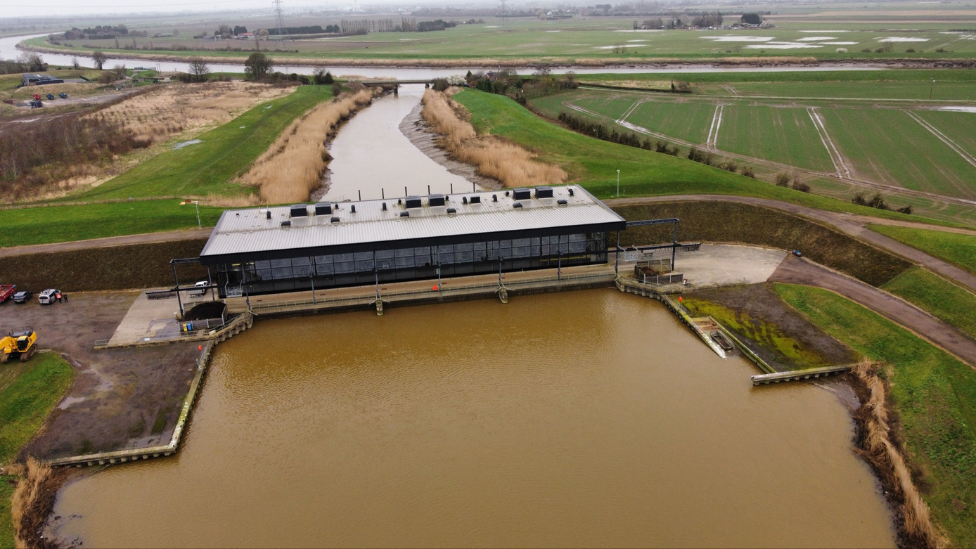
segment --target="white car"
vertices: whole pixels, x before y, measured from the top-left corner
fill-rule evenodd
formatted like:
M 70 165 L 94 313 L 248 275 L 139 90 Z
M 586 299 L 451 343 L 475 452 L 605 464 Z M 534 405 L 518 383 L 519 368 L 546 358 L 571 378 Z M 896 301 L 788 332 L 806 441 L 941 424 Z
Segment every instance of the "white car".
M 194 289 L 190 290 L 188 293 L 189 296 L 201 296 L 205 295 L 207 290 L 207 286 L 209 286 L 209 282 L 205 280 L 195 282 Z
M 56 289 L 46 289 L 39 294 L 38 299 L 41 305 L 53 304 L 58 301 L 58 296 L 61 295 L 61 291 Z

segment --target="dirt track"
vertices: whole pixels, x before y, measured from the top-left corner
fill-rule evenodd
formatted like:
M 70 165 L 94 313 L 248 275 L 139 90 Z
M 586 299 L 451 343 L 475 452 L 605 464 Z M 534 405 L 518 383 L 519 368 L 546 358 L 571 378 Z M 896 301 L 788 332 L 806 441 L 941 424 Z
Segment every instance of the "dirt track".
M 919 335 L 956 356 L 972 366 L 976 367 L 976 342 L 964 335 L 952 326 L 934 317 L 903 300 L 864 283 L 837 273 L 816 264 L 789 255 L 769 279 L 770 282 L 779 282 L 799 284 L 818 287 L 833 291 L 872 310 Z

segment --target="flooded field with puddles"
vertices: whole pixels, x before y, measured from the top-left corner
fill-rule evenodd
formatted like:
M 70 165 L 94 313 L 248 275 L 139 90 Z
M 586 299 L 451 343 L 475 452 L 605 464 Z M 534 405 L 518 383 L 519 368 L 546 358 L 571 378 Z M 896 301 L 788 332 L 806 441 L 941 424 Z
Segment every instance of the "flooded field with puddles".
M 608 289 L 514 298 L 508 305 L 487 301 L 389 309 L 384 317 L 355 313 L 257 322 L 254 328 L 218 346 L 186 438 L 177 456 L 109 468 L 66 486 L 55 508 L 61 536 L 95 547 L 504 546 L 894 546 L 889 514 L 870 471 L 851 451 L 853 424 L 842 401 L 829 390 L 809 383 L 753 388 L 749 378 L 755 367 L 740 358 L 721 360 L 657 302 Z

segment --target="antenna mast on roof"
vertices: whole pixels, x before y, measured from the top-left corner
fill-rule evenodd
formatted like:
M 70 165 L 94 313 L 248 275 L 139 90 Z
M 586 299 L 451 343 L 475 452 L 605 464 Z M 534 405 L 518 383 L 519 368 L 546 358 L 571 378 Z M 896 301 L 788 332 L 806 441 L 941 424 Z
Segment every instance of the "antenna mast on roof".
M 284 33 L 283 31 L 284 27 L 283 14 L 281 6 L 281 0 L 273 0 L 274 9 L 276 17 L 276 27 L 279 40 L 283 39 Z

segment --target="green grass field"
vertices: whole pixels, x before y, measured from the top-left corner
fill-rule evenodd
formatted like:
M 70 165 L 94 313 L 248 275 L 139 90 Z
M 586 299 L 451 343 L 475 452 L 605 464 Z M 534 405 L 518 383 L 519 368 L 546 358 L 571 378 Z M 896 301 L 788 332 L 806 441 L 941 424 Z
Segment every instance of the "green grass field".
M 700 102 L 660 101 L 647 101 L 640 104 L 626 120 L 629 122 L 656 132 L 694 143 L 704 144 L 707 140 L 708 130 L 716 107 L 709 103 Z
M 976 113 L 935 111 L 918 110 L 914 113 L 928 122 L 954 142 L 970 155 L 976 157 Z M 976 90 L 976 85 L 972 85 L 972 89 Z
M 507 97 L 469 90 L 454 95 L 455 99 L 470 111 L 471 119 L 477 130 L 502 136 L 537 152 L 543 161 L 553 162 L 565 168 L 572 179 L 585 186 L 598 197 L 606 198 L 616 195 L 616 170 L 621 169 L 621 196 L 669 195 L 698 193 L 715 194 L 734 194 L 769 198 L 802 204 L 825 210 L 857 212 L 865 215 L 902 219 L 918 219 L 891 212 L 856 206 L 848 202 L 779 187 L 684 159 L 607 142 L 575 133 L 537 117 Z
M 211 193 L 231 196 L 248 194 L 254 189 L 231 182 L 266 150 L 291 122 L 317 104 L 332 97 L 329 86 L 301 86 L 287 96 L 257 105 L 232 121 L 199 136 L 200 143 L 165 152 L 141 164 L 119 176 L 93 189 L 67 196 L 65 200 L 101 200 L 134 197 L 160 197 L 205 196 Z
M 929 254 L 954 264 L 976 274 L 976 236 L 912 228 L 881 225 L 869 225 L 870 229 L 921 250 Z
M 965 23 L 969 14 L 963 11 L 956 15 L 943 15 L 940 21 L 919 23 L 925 11 L 916 10 L 910 34 L 897 30 L 906 28 L 885 12 L 872 12 L 871 21 L 838 23 L 832 21 L 826 30 L 842 30 L 835 34 L 802 32 L 825 28 L 816 20 L 790 21 L 777 17 L 775 29 L 633 32 L 633 21 L 642 17 L 577 17 L 559 20 L 541 20 L 537 17 L 489 18 L 482 24 L 461 25 L 444 31 L 422 33 L 374 32 L 367 35 L 290 41 L 286 49 L 299 51 L 286 53 L 282 57 L 323 57 L 356 59 L 451 58 L 547 58 L 572 59 L 629 58 L 677 58 L 791 56 L 827 59 L 888 58 L 938 58 L 968 56 L 976 50 L 976 43 L 965 38 L 965 34 L 953 35 L 942 33 Z M 113 40 L 74 40 L 56 47 L 68 51 L 96 48 L 112 52 L 129 53 L 153 46 L 158 49 L 187 48 L 186 54 L 202 53 L 239 58 L 248 54 L 226 50 L 253 47 L 253 41 L 211 41 L 192 39 L 193 31 L 163 38 L 124 38 L 117 43 Z M 909 43 L 895 42 L 891 53 L 874 53 L 886 38 L 907 36 L 921 41 Z M 961 6 L 944 6 L 947 12 L 965 8 Z M 839 9 L 853 15 L 850 5 Z M 728 15 L 726 25 L 738 18 Z M 212 34 L 215 24 L 204 27 Z M 272 49 L 276 45 L 265 43 L 263 48 Z M 168 33 L 171 27 L 155 29 Z M 839 53 L 837 47 L 846 48 L 847 52 Z M 249 19 L 248 26 L 260 24 Z M 754 37 L 752 42 L 741 37 Z M 831 39 L 810 40 L 819 37 Z
M 881 287 L 883 289 L 908 301 L 957 328 L 976 340 L 976 295 L 960 287 L 921 267 L 912 267 Z
M 73 241 L 122 235 L 168 231 L 198 227 L 194 204 L 181 205 L 179 200 L 167 199 L 163 200 L 137 200 L 129 202 L 100 203 L 80 205 L 46 206 L 6 210 L 0 217 L 0 247 L 16 246 Z M 213 226 L 219 218 L 223 208 L 200 206 L 201 223 L 204 227 Z
M 0 464 L 10 464 L 21 447 L 29 441 L 41 427 L 48 416 L 64 395 L 71 383 L 74 373 L 70 365 L 56 353 L 39 353 L 26 363 L 15 362 L 0 366 Z M 12 477 L 0 475 L 0 548 L 14 547 L 14 533 L 11 515 L 11 496 L 13 492 Z
M 737 104 L 724 107 L 717 143 L 719 149 L 808 169 L 830 172 L 834 171 L 830 157 L 806 109 L 750 106 Z
M 831 138 L 859 177 L 912 189 L 958 197 L 976 198 L 976 169 L 903 111 L 891 109 L 821 109 L 825 127 Z
M 972 102 L 976 100 L 976 90 L 971 82 L 938 82 L 930 87 L 930 82 L 919 81 L 915 82 L 886 82 L 880 86 L 875 83 L 855 82 L 819 82 L 815 87 L 805 83 L 790 82 L 738 83 L 725 87 L 703 86 L 702 91 L 709 94 L 728 95 L 733 91 L 735 96 L 758 97 L 773 97 L 815 99 L 823 98 L 864 99 L 872 99 L 929 100 L 930 96 L 935 101 L 951 100 Z
M 888 363 L 890 370 L 892 404 L 900 419 L 901 435 L 909 461 L 920 474 L 916 480 L 937 524 L 947 532 L 954 547 L 970 547 L 976 545 L 976 404 L 976 370 L 886 319 L 834 293 L 809 287 L 777 284 L 774 289 L 784 300 L 834 337 L 871 359 Z

